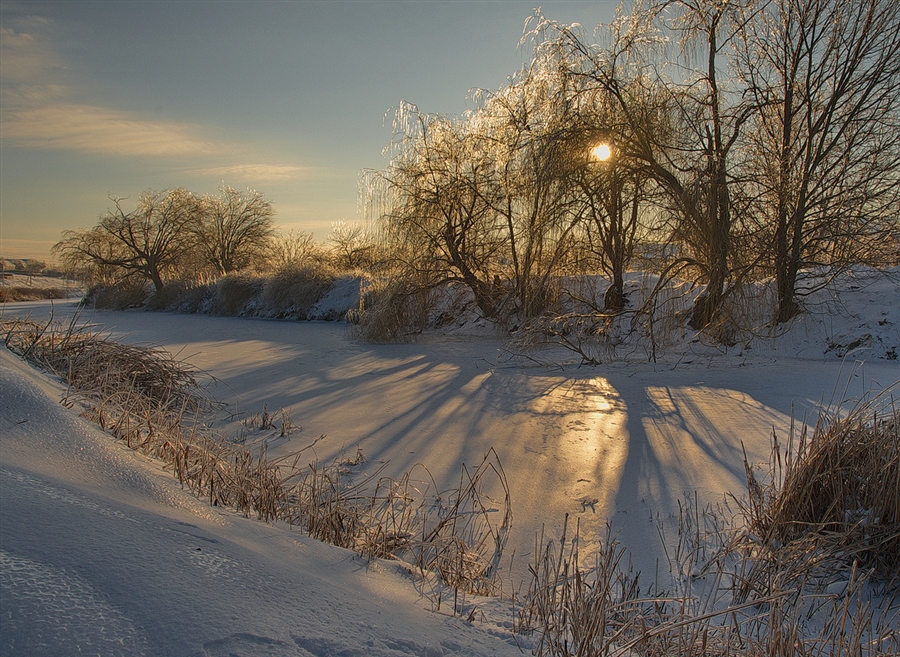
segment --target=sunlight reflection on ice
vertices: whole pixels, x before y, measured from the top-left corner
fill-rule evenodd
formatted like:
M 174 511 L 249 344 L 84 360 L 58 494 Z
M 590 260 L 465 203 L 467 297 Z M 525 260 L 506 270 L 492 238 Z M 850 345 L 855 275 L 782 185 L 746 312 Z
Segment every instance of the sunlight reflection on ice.
M 547 393 L 532 400 L 530 411 L 543 416 L 563 416 L 562 422 L 556 421 L 556 427 L 563 430 L 554 447 L 556 458 L 565 462 L 571 470 L 571 484 L 567 492 L 572 501 L 570 511 L 578 513 L 588 512 L 590 518 L 584 517 L 581 523 L 590 525 L 601 522 L 614 513 L 615 496 L 619 488 L 629 450 L 626 405 L 618 392 L 604 376 L 585 379 L 560 379 L 547 389 Z

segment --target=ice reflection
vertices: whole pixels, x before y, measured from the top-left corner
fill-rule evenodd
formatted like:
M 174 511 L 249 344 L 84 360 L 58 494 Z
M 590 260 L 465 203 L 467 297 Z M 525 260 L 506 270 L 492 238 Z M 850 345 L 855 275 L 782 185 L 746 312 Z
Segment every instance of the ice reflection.
M 625 402 L 618 392 L 604 376 L 591 378 L 560 380 L 548 388 L 545 394 L 532 400 L 531 411 L 547 419 L 560 434 L 553 447 L 553 456 L 559 466 L 567 468 L 571 474 L 560 479 L 570 481 L 565 494 L 569 499 L 568 512 L 583 513 L 582 526 L 602 523 L 615 512 L 614 503 L 628 455 L 627 411 Z

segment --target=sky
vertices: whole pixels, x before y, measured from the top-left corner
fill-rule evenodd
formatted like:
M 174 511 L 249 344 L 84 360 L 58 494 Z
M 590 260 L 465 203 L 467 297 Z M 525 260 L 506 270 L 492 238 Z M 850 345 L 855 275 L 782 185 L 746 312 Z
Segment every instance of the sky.
M 385 168 L 384 148 L 391 140 L 391 113 L 403 101 L 414 103 L 424 112 L 457 115 L 472 107 L 472 89 L 498 89 L 521 67 L 529 53 L 518 46 L 525 22 L 539 3 L 547 17 L 567 23 L 578 22 L 589 30 L 613 18 L 616 0 L 575 1 L 503 0 L 386 1 L 354 0 L 319 2 L 300 0 L 85 1 L 17 2 L 2 0 L 0 12 L 0 256 L 47 258 L 64 230 L 90 228 L 112 205 L 110 197 L 135 199 L 142 191 L 184 187 L 198 194 L 213 193 L 222 185 L 261 191 L 273 204 L 279 229 L 312 232 L 317 239 L 325 239 L 335 221 L 358 221 L 357 188 L 361 171 Z

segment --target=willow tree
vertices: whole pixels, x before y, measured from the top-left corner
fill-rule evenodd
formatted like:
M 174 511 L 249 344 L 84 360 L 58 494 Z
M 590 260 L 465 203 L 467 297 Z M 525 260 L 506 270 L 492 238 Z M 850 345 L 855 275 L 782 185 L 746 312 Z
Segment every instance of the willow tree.
M 505 231 L 517 310 L 526 318 L 546 311 L 552 301 L 552 281 L 563 273 L 562 267 L 585 218 L 585 207 L 573 177 L 587 166 L 591 137 L 587 137 L 575 81 L 563 64 L 564 51 L 537 45 L 533 59 L 504 88 L 486 95 L 483 106 L 471 119 L 479 131 L 490 138 L 491 157 L 496 164 L 497 193 L 492 195 L 493 206 Z
M 431 287 L 450 280 L 460 282 L 470 289 L 479 308 L 485 317 L 493 317 L 498 307 L 499 295 L 494 283 L 498 253 L 503 249 L 503 237 L 497 227 L 493 200 L 489 197 L 497 190 L 493 183 L 494 164 L 481 134 L 464 121 L 437 115 L 422 114 L 413 104 L 404 103 L 398 110 L 395 119 L 395 140 L 392 160 L 381 176 L 390 191 L 391 202 L 382 219 L 383 229 L 394 243 L 403 243 L 407 269 Z
M 786 322 L 798 312 L 797 294 L 803 269 L 818 265 L 837 267 L 866 260 L 887 245 L 896 250 L 891 234 L 896 235 L 900 205 L 900 4 L 897 0 L 774 0 L 753 11 L 737 41 L 743 77 L 758 109 L 753 118 L 748 151 L 752 156 L 752 174 L 760 189 L 761 213 L 776 282 L 777 304 L 775 322 Z

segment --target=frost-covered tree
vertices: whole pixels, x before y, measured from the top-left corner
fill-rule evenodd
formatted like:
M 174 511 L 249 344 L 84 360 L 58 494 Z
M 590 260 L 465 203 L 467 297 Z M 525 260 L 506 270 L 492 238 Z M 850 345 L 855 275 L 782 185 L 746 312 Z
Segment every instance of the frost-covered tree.
M 422 114 L 407 104 L 398 113 L 392 163 L 381 177 L 384 234 L 400 245 L 410 267 L 430 281 L 457 280 L 469 286 L 486 317 L 495 315 L 502 298 L 505 309 L 527 318 L 552 310 L 553 282 L 571 271 L 572 254 L 589 253 L 612 282 L 604 305 L 608 311 L 625 307 L 623 277 L 637 239 L 675 245 L 665 276 L 688 274 L 703 286 L 688 321 L 696 329 L 718 326 L 728 318 L 728 298 L 748 277 L 775 274 L 778 305 L 774 319 L 782 323 L 798 312 L 797 292 L 803 268 L 816 264 L 832 266 L 885 258 L 897 242 L 900 207 L 900 0 L 638 0 L 621 8 L 615 22 L 598 30 L 596 43 L 578 25 L 563 25 L 535 13 L 522 41 L 534 45 L 534 57 L 499 90 L 482 92 L 476 109 L 459 118 Z M 605 166 L 590 162 L 589 149 L 601 141 L 610 145 L 615 157 Z
M 218 195 L 207 195 L 202 198 L 202 220 L 196 223 L 194 232 L 205 259 L 219 274 L 224 275 L 246 268 L 255 262 L 260 263 L 265 259 L 274 231 L 273 219 L 274 211 L 271 203 L 259 192 L 251 189 L 240 191 L 228 186 L 222 186 Z
M 315 241 L 313 232 L 291 230 L 286 233 L 279 233 L 274 235 L 269 245 L 268 261 L 275 270 L 280 270 L 318 264 L 325 260 L 325 254 L 321 244 Z
M 532 60 L 503 88 L 486 96 L 483 107 L 469 119 L 475 128 L 484 135 L 494 167 L 495 193 L 489 197 L 499 225 L 504 232 L 507 258 L 510 264 L 508 277 L 512 280 L 517 311 L 527 318 L 545 312 L 552 299 L 551 282 L 562 273 L 561 268 L 585 217 L 583 204 L 574 177 L 589 164 L 592 128 L 583 124 L 575 82 L 563 65 L 560 49 L 543 48 L 539 45 Z
M 586 208 L 583 238 L 590 252 L 596 256 L 599 268 L 611 281 L 605 294 L 603 311 L 611 312 L 621 311 L 626 307 L 627 299 L 625 294 L 624 275 L 632 259 L 636 242 L 643 234 L 641 223 L 642 206 L 650 192 L 648 183 L 640 169 L 634 167 L 618 153 L 612 151 L 606 161 L 598 161 L 576 174 L 575 181 L 581 190 Z
M 92 229 L 67 231 L 53 248 L 66 266 L 75 269 L 86 264 L 107 272 L 116 278 L 138 276 L 152 283 L 157 292 L 163 291 L 167 275 L 171 274 L 175 265 L 194 244 L 193 235 L 200 219 L 201 205 L 198 199 L 185 189 L 149 191 L 142 193 L 134 210 L 126 212 L 123 207 L 124 199 L 113 198 L 114 209 L 109 210 Z

